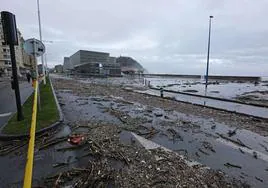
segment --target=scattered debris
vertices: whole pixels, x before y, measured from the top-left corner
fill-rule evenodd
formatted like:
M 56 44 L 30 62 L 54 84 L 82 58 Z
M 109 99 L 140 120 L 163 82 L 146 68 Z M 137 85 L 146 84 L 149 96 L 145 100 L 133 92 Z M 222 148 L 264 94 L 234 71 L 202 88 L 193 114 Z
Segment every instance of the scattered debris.
M 264 148 L 266 152 L 268 152 L 268 148 L 263 144 L 259 143 L 260 146 Z
M 189 90 L 183 90 L 182 92 L 197 93 L 199 91 L 195 90 L 187 89 Z
M 229 130 L 228 133 L 229 138 L 230 137 L 236 134 L 237 128 L 233 130 Z
M 216 152 L 211 143 L 207 142 L 208 141 L 203 141 L 202 144 L 202 146 L 206 149 L 211 151 L 215 153 Z
M 257 152 L 255 151 L 253 151 L 253 156 L 256 160 L 257 158 Z
M 211 129 L 215 129 L 216 128 L 216 124 L 215 124 L 211 126 Z
M 160 132 L 153 127 L 149 128 L 151 129 L 145 128 L 149 131 L 143 133 L 139 131 L 138 134 L 138 135 L 142 135 L 145 136 L 146 139 L 150 139 L 151 138 L 156 134 Z
M 237 168 L 241 169 L 242 167 L 238 165 L 236 165 L 232 164 L 228 162 L 223 165 L 226 166 L 228 169 L 230 167 Z
M 166 115 L 163 117 L 166 119 L 171 119 Z
M 246 153 L 240 148 L 239 147 L 239 151 L 244 154 Z
M 261 182 L 262 182 L 264 181 L 260 178 L 255 176 L 255 179 Z
M 58 163 L 51 165 L 54 167 L 52 168 L 60 167 L 68 165 L 68 163 Z
M 176 131 L 172 128 L 168 128 L 170 129 L 166 129 L 168 130 L 166 131 L 170 140 L 174 140 L 179 139 L 181 141 L 183 141 L 183 137 Z
M 77 104 L 80 106 L 89 104 L 89 102 L 86 102 L 82 103 Z
M 218 91 L 210 91 L 210 93 L 221 93 Z
M 199 148 L 198 150 L 202 153 L 206 155 L 208 155 L 210 154 L 206 152 Z
M 142 150 L 136 149 L 136 153 L 132 153 L 131 157 L 125 150 L 126 148 L 122 146 L 123 142 L 119 146 L 124 148 L 118 154 L 118 147 L 114 145 L 116 137 L 113 137 L 113 131 L 109 133 L 108 137 L 104 139 L 103 135 L 97 134 L 100 138 L 92 135 L 91 128 L 85 126 L 84 128 L 88 129 L 88 135 L 85 136 L 85 143 L 80 151 L 85 152 L 77 157 L 83 157 L 84 160 L 89 160 L 91 164 L 84 164 L 80 166 L 84 175 L 78 170 L 71 169 L 75 175 L 69 176 L 64 174 L 60 177 L 60 181 L 70 178 L 74 178 L 73 182 L 68 181 L 60 184 L 60 187 L 67 186 L 80 186 L 89 187 L 88 181 L 97 183 L 92 186 L 102 186 L 111 185 L 112 188 L 115 182 L 123 183 L 115 185 L 126 187 L 146 187 L 154 185 L 155 187 L 176 187 L 170 180 L 168 175 L 173 169 L 163 168 L 161 163 L 168 159 L 174 164 L 169 155 L 170 154 L 160 155 L 163 160 L 157 161 L 161 164 L 152 164 L 150 158 L 149 160 L 145 157 L 141 159 L 147 162 L 143 165 L 147 168 L 152 170 L 152 172 L 146 173 L 139 171 L 134 168 L 131 172 L 133 176 L 133 181 L 136 180 L 136 173 L 140 175 L 141 180 L 139 185 L 135 185 L 129 184 L 128 177 L 132 177 L 127 173 L 129 168 L 136 165 L 136 160 L 139 160 L 138 155 L 147 154 Z M 187 114 L 200 115 L 201 119 L 205 115 L 209 114 L 211 118 L 215 116 L 215 122 L 223 122 L 227 125 L 233 125 L 240 128 L 251 126 L 253 120 L 243 116 L 243 118 L 233 114 L 214 110 L 201 108 L 184 104 L 179 105 L 174 102 L 168 102 L 168 100 L 157 100 L 152 96 L 137 94 L 133 94 L 129 91 L 125 96 L 124 92 L 120 93 L 121 90 L 109 85 L 103 88 L 96 84 L 94 85 L 88 84 L 86 90 L 79 87 L 72 83 L 65 83 L 72 86 L 78 94 L 83 93 L 90 96 L 107 95 L 107 93 L 117 96 L 122 96 L 123 100 L 136 101 L 131 105 L 136 106 L 137 103 L 147 105 L 153 105 L 152 109 L 149 113 L 152 117 L 148 120 L 149 116 L 142 116 L 141 114 L 145 114 L 147 107 L 140 114 L 133 110 L 129 110 L 127 106 L 120 106 L 115 103 L 110 107 L 111 102 L 103 103 L 107 111 L 119 119 L 118 128 L 128 130 L 134 131 L 135 133 L 140 132 L 144 137 L 151 138 L 158 132 L 162 133 L 167 135 L 170 139 L 174 140 L 177 134 L 185 135 L 184 139 L 187 143 L 189 134 L 194 134 L 194 131 L 203 131 L 203 126 L 196 128 L 192 127 L 193 121 L 186 122 L 182 122 L 177 126 L 176 122 L 181 121 L 180 116 L 177 116 L 177 120 L 171 125 L 158 126 L 159 121 L 165 120 L 168 121 L 168 117 L 173 120 L 173 116 L 167 116 L 163 109 L 167 108 L 174 111 Z M 210 151 L 215 150 L 207 144 L 204 144 L 200 150 L 196 151 L 196 156 L 200 157 L 200 153 L 213 155 Z M 181 182 L 181 178 L 178 180 L 176 176 L 170 176 L 171 179 L 174 178 L 178 181 L 180 185 L 187 187 L 192 184 L 189 177 L 186 183 Z M 95 181 L 92 176 L 98 175 L 107 177 L 109 171 L 113 176 L 109 180 L 98 179 Z M 156 108 L 163 108 L 161 118 L 156 118 L 154 113 Z M 206 133 L 201 133 L 208 135 L 211 139 L 215 139 L 215 131 L 207 130 L 206 126 Z M 232 138 L 232 142 L 242 147 L 245 147 L 243 142 Z M 214 187 L 226 187 L 216 182 L 210 181 L 210 185 Z M 98 166 L 105 163 L 105 160 L 107 160 L 106 168 L 109 169 L 106 174 L 103 169 Z M 103 127 L 94 127 L 93 130 L 99 130 L 102 134 Z M 211 129 L 215 129 L 216 125 L 208 123 Z M 164 173 L 159 177 L 151 174 L 154 173 Z M 265 122 L 257 122 L 256 129 L 258 125 L 265 125 Z M 192 144 L 197 144 L 203 140 L 199 139 Z M 122 174 L 125 175 L 125 182 L 122 181 Z M 130 144 L 127 147 L 135 146 L 139 144 Z M 143 117 L 146 119 L 145 123 L 141 123 Z M 168 128 L 174 129 L 174 131 L 167 131 Z M 121 171 L 119 175 L 117 170 L 119 167 Z M 172 165 L 177 169 L 181 166 Z M 54 183 L 59 176 L 56 176 L 53 182 Z M 93 163 L 94 168 L 90 174 Z M 191 116 L 184 119 L 190 120 Z M 151 176 L 154 176 L 155 179 L 151 180 Z M 268 128 L 262 127 L 263 131 Z M 115 162 L 117 165 L 110 165 Z M 214 178 L 215 174 L 209 177 Z M 202 125 L 198 121 L 197 125 Z M 141 125 L 146 128 L 138 127 Z M 222 136 L 228 137 L 228 134 Z M 164 164 L 169 166 L 168 162 Z M 104 159 L 103 163 L 99 162 Z M 188 131 L 185 133 L 181 131 Z M 152 152 L 152 154 L 159 154 Z
M 119 187 L 176 187 L 177 184 L 184 185 L 188 187 L 209 186 L 213 184 L 218 187 L 239 187 L 243 184 L 238 181 L 230 179 L 222 173 L 212 170 L 199 167 L 189 167 L 186 163 L 180 156 L 175 153 L 165 151 L 161 149 L 146 150 L 145 148 L 135 145 L 128 145 L 120 144 L 119 135 L 121 131 L 118 126 L 110 125 L 101 125 L 93 127 L 92 129 L 89 124 L 88 129 L 89 133 L 85 137 L 83 147 L 84 154 L 76 159 L 88 158 L 87 163 L 79 163 L 78 167 L 65 170 L 53 175 L 45 179 L 45 187 Z M 68 166 L 69 168 L 68 162 L 54 164 L 54 167 Z M 72 149 L 78 149 L 80 145 L 72 146 Z
M 59 105 L 62 106 L 67 105 L 65 103 L 61 102 L 59 102 Z
M 60 179 L 62 175 L 62 173 L 60 173 L 56 181 L 55 182 L 54 186 L 55 188 L 59 187 L 60 182 L 61 184 Z
M 153 114 L 157 117 L 162 117 L 163 115 L 161 112 L 157 111 Z
M 234 140 L 233 140 L 227 137 L 222 134 L 218 133 L 215 133 L 218 135 L 222 138 L 231 142 L 237 145 L 248 148 L 248 149 L 252 149 L 251 148 L 247 146 L 239 139 L 236 140 L 238 141 Z
M 8 154 L 19 149 L 28 144 L 29 143 L 25 140 L 21 141 L 11 141 L 6 144 L 0 145 L 0 156 L 3 156 Z
M 39 151 L 47 148 L 51 146 L 55 145 L 59 143 L 67 140 L 67 137 L 59 137 L 61 138 L 56 138 L 52 140 L 49 140 L 42 144 L 42 146 L 38 148 L 39 150 Z

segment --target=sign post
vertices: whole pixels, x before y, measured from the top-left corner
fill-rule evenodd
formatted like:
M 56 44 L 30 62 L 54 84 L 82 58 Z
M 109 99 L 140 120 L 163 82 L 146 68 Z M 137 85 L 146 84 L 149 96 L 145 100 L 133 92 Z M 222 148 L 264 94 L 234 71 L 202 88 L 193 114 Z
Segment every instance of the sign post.
M 16 60 L 15 54 L 14 45 L 18 45 L 17 29 L 16 24 L 15 15 L 9 12 L 5 11 L 1 12 L 1 17 L 3 25 L 4 40 L 9 46 L 10 50 L 11 61 L 12 65 L 12 87 L 14 87 L 16 99 L 17 113 L 17 120 L 20 121 L 24 119 L 22 110 L 21 103 L 20 93 L 18 79 L 17 71 Z
M 23 47 L 25 51 L 28 55 L 33 55 L 34 57 L 35 58 L 41 56 L 45 53 L 45 48 L 44 44 L 40 41 L 36 39 L 33 38 L 31 39 L 26 40 Z M 39 110 L 41 110 L 40 95 L 40 90 L 38 86 L 38 102 Z M 36 81 L 38 82 L 39 73 L 38 70 L 38 65 L 36 62 Z M 44 74 L 43 76 L 45 76 Z M 45 77 L 44 79 L 46 79 Z

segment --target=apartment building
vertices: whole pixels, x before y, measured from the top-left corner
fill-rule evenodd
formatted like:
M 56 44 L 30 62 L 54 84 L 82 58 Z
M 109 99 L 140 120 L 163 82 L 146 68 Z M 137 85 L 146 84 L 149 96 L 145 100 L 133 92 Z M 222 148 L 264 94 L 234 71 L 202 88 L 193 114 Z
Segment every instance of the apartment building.
M 20 31 L 18 30 L 17 34 L 18 36 L 18 45 L 15 45 L 15 53 L 16 61 L 18 72 L 19 75 L 24 72 L 28 69 L 30 69 L 34 67 L 36 62 L 37 62 L 36 58 L 33 57 L 25 53 L 25 52 L 23 49 L 24 40 Z M 9 45 L 6 44 L 4 40 L 3 27 L 2 28 L 1 18 L 0 21 L 0 70 L 5 72 L 6 73 L 11 71 L 11 63 L 10 50 Z

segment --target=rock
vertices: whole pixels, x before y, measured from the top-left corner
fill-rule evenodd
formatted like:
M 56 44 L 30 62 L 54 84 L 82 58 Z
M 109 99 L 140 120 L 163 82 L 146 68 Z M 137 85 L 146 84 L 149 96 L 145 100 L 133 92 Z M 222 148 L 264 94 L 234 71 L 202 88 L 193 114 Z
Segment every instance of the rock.
M 157 117 L 162 117 L 164 115 L 160 112 L 156 112 L 153 114 Z

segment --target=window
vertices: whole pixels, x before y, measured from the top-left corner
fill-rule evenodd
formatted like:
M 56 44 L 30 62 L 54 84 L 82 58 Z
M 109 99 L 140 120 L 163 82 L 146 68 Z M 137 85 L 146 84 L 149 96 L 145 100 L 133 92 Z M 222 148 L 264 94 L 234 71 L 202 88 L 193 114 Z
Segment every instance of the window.
M 6 45 L 6 43 L 4 42 L 2 42 L 2 45 Z
M 5 61 L 5 65 L 9 65 L 10 64 L 9 61 Z
M 8 50 L 4 49 L 3 48 L 3 52 L 6 52 Z
M 10 59 L 10 55 L 3 55 L 4 58 L 9 59 Z

